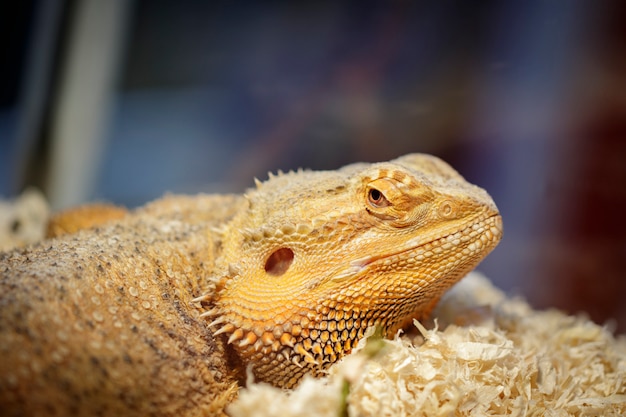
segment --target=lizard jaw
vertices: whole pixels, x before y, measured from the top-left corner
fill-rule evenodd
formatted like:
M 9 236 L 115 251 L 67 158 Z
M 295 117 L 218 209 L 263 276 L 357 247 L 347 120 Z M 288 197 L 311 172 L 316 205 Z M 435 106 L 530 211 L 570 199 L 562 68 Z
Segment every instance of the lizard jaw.
M 502 220 L 500 214 L 496 213 L 481 217 L 471 222 L 464 228 L 460 230 L 457 228 L 452 227 L 445 231 L 438 237 L 432 238 L 425 240 L 422 236 L 418 236 L 412 239 L 406 241 L 404 245 L 390 253 L 385 253 L 377 255 L 368 255 L 354 260 L 350 262 L 348 268 L 333 276 L 331 280 L 335 282 L 341 282 L 362 272 L 370 265 L 381 261 L 420 249 L 436 242 L 440 242 L 446 240 L 444 244 L 457 246 L 472 239 L 472 235 L 482 234 L 477 243 L 471 242 L 468 247 L 468 251 L 475 251 L 479 249 L 484 245 L 491 245 L 496 246 L 502 235 Z M 488 229 L 481 229 L 481 225 L 493 222 Z M 474 247 L 479 244 L 481 247 Z

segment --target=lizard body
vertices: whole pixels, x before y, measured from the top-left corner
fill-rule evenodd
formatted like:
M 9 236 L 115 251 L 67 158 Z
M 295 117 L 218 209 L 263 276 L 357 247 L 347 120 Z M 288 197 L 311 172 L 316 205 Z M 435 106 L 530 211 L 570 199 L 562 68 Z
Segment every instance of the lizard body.
M 235 374 L 228 365 L 224 344 L 208 330 L 204 321 L 198 317 L 201 312 L 189 300 L 197 293 L 208 289 L 205 277 L 212 273 L 218 242 L 209 230 L 231 217 L 241 198 L 226 196 L 198 196 L 194 197 L 168 197 L 152 203 L 119 221 L 42 242 L 34 247 L 0 254 L 0 409 L 3 416 L 122 415 L 126 416 L 169 415 L 197 416 L 220 412 L 236 392 Z
M 484 190 L 470 184 L 440 159 L 415 153 L 381 164 L 353 164 L 336 171 L 302 171 L 274 176 L 242 196 L 173 197 L 158 201 L 112 222 L 46 241 L 26 250 L 0 254 L 0 406 L 10 414 L 54 414 L 198 415 L 221 408 L 233 395 L 233 388 L 250 368 L 257 379 L 282 387 L 294 387 L 306 372 L 319 373 L 351 351 L 369 326 L 380 326 L 386 336 L 392 336 L 410 320 L 427 314 L 444 291 L 469 271 L 494 248 L 501 236 L 501 220 L 494 203 Z

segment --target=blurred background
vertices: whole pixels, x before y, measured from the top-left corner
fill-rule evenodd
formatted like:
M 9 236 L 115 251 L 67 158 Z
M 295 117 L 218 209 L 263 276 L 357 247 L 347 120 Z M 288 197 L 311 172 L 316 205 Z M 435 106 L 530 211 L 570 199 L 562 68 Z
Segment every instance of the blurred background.
M 0 53 L 0 195 L 8 199 L 31 185 L 43 190 L 55 210 L 95 199 L 134 207 L 168 192 L 240 192 L 270 171 L 299 168 L 333 169 L 350 162 L 387 160 L 409 152 L 426 152 L 440 156 L 457 168 L 467 179 L 489 190 L 502 212 L 506 233 L 500 246 L 479 266 L 501 289 L 527 297 L 536 308 L 556 307 L 572 313 L 584 311 L 595 321 L 626 332 L 626 1 L 519 1 L 261 2 L 142 0 L 26 0 L 4 4 L 0 19 L 3 43 Z

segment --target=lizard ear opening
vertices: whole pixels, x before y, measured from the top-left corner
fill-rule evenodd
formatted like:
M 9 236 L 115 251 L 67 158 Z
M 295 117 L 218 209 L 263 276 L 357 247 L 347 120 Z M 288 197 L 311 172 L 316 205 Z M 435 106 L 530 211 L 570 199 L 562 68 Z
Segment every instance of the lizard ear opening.
M 291 249 L 287 248 L 279 248 L 270 255 L 265 264 L 265 271 L 269 274 L 275 276 L 279 276 L 285 273 L 289 268 L 294 258 L 294 253 Z

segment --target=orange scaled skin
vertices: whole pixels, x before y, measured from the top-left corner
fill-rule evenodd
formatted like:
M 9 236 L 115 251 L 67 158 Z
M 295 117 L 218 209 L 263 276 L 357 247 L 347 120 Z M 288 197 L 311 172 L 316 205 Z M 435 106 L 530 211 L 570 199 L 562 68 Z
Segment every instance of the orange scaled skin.
M 381 326 L 386 336 L 391 337 L 412 318 L 425 316 L 446 290 L 476 266 L 500 241 L 502 226 L 497 208 L 486 191 L 468 183 L 446 163 L 429 155 L 411 154 L 386 163 L 349 165 L 337 171 L 288 173 L 271 178 L 246 195 L 248 207 L 239 212 L 227 226 L 223 243 L 224 249 L 216 268 L 223 281 L 206 315 L 214 317 L 211 326 L 219 334 L 225 334 L 243 362 L 250 366 L 256 378 L 280 387 L 293 387 L 306 372 L 318 373 L 349 353 L 369 326 Z

